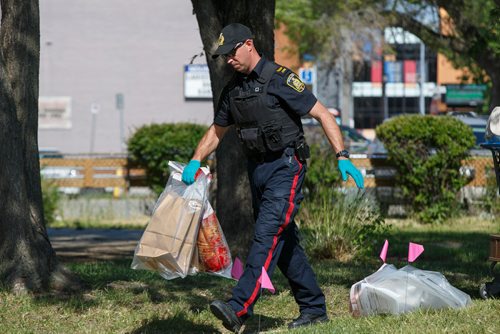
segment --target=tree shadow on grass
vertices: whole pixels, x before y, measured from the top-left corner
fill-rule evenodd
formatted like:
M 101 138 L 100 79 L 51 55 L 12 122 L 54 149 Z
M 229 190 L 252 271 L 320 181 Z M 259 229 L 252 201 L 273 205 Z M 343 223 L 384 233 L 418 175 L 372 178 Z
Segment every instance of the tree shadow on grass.
M 164 319 L 153 318 L 145 321 L 142 326 L 130 332 L 130 334 L 145 333 L 213 333 L 228 332 L 206 324 L 197 324 L 188 319 L 185 313 L 182 312 L 168 318 Z M 285 321 L 283 319 L 279 319 L 262 315 L 256 314 L 246 321 L 242 333 L 257 333 L 284 326 Z M 206 306 L 197 310 L 199 313 L 208 307 Z M 222 328 L 222 323 L 217 320 L 217 321 Z M 193 312 L 193 307 L 188 310 Z
M 128 333 L 129 334 L 138 334 L 183 333 L 191 333 L 195 334 L 202 333 L 217 333 L 219 332 L 217 328 L 213 326 L 204 324 L 195 324 L 187 318 L 184 313 L 180 313 L 165 319 L 160 319 L 156 318 L 145 320 L 141 326 Z
M 71 309 L 82 310 L 98 305 L 96 299 L 93 295 L 96 291 L 103 290 L 108 291 L 112 290 L 119 293 L 139 295 L 145 293 L 151 302 L 155 304 L 166 302 L 184 302 L 191 306 L 191 311 L 196 312 L 207 308 L 212 299 L 210 294 L 206 294 L 206 290 L 216 291 L 217 298 L 229 298 L 234 281 L 211 275 L 203 274 L 170 280 L 166 280 L 156 273 L 142 270 L 130 270 L 130 260 L 124 259 L 115 261 L 101 262 L 79 263 L 70 265 L 71 270 L 84 282 L 85 288 L 72 294 L 50 294 L 40 295 L 35 298 L 35 303 L 46 304 L 63 304 Z M 119 299 L 115 302 L 120 303 Z
M 98 302 L 92 297 L 83 291 L 82 292 L 69 294 L 61 293 L 38 294 L 33 297 L 33 303 L 43 306 L 48 305 L 63 304 L 65 309 L 73 310 L 71 311 L 76 312 L 82 311 L 98 306 Z
M 236 282 L 211 275 L 202 274 L 166 281 L 156 273 L 130 269 L 131 258 L 104 262 L 69 263 L 70 269 L 81 278 L 87 286 L 84 290 L 70 295 L 43 295 L 35 297 L 36 303 L 49 304 L 61 303 L 74 310 L 82 310 L 94 307 L 98 303 L 91 292 L 97 290 L 122 289 L 128 293 L 141 294 L 145 292 L 152 303 L 173 302 L 181 301 L 189 304 L 192 312 L 204 311 L 213 299 L 228 299 Z M 425 251 L 413 265 L 420 269 L 442 272 L 451 284 L 475 298 L 479 298 L 478 289 L 481 283 L 492 280 L 489 270 L 490 263 L 487 259 L 489 250 L 489 234 L 474 232 L 398 231 L 388 235 L 389 243 L 388 262 L 400 268 L 406 265 L 408 241 L 424 244 Z M 341 285 L 348 289 L 355 283 L 379 269 L 381 263 L 378 257 L 379 248 L 368 259 L 348 262 L 330 260 L 312 261 L 320 286 Z M 277 290 L 289 289 L 287 281 L 277 269 L 272 279 Z
M 282 328 L 285 324 L 285 320 L 281 319 L 258 314 L 254 314 L 251 318 L 246 321 L 244 329 L 242 333 L 246 334 L 255 333 L 259 333 L 263 331 L 267 331 L 276 328 Z

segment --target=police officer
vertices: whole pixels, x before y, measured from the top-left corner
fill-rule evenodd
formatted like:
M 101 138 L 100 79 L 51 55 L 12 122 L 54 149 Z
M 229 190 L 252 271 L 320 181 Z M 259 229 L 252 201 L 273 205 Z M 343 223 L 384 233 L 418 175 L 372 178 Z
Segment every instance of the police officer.
M 327 321 L 325 298 L 300 244 L 294 217 L 303 198 L 301 189 L 306 171 L 306 160 L 309 156 L 309 151 L 304 139 L 301 117 L 308 114 L 320 122 L 331 145 L 336 153 L 339 169 L 345 182 L 350 174 L 359 188 L 363 188 L 363 177 L 349 160 L 349 153 L 345 150 L 341 133 L 333 117 L 305 86 L 295 73 L 266 59 L 258 53 L 254 46 L 252 31 L 242 24 L 234 23 L 223 28 L 213 58 L 221 56 L 237 73 L 223 90 L 214 121 L 199 143 L 191 160 L 182 173 L 185 184 L 191 184 L 202 160 L 215 150 L 230 125 L 234 125 L 248 158 L 248 169 L 256 221 L 254 237 L 244 272 L 233 291 L 232 298 L 227 302 L 216 300 L 209 305 L 214 315 L 221 320 L 226 328 L 237 332 L 248 317 L 252 315 L 253 307 L 259 296 L 260 288 L 259 280 L 263 267 L 271 277 L 276 264 L 288 280 L 294 297 L 300 309 L 300 316 L 289 324 L 289 328 Z

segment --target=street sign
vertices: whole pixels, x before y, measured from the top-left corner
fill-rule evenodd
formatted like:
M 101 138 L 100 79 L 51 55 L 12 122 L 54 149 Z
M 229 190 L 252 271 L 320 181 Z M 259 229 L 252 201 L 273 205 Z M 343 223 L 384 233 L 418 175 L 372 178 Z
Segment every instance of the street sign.
M 209 69 L 207 64 L 191 64 L 184 66 L 184 97 L 187 99 L 212 99 L 212 91 L 210 78 Z
M 487 86 L 483 84 L 465 84 L 461 85 L 457 84 L 450 84 L 446 85 L 446 89 L 445 100 L 447 105 L 452 106 L 475 106 L 484 104 Z
M 120 93 L 117 93 L 116 96 L 116 109 L 123 110 L 124 108 L 124 94 Z
M 96 103 L 92 103 L 90 109 L 91 109 L 91 113 L 94 114 L 98 114 L 100 110 L 100 105 Z
M 313 68 L 300 68 L 299 71 L 299 76 L 303 83 L 307 85 L 312 85 L 314 84 L 315 74 L 315 69 Z

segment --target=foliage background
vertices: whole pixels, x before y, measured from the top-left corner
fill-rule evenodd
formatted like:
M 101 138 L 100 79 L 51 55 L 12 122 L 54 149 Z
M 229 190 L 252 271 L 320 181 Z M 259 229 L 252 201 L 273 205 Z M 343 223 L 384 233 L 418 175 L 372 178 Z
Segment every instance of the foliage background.
M 461 161 L 468 156 L 468 151 L 474 146 L 475 138 L 469 126 L 454 118 L 447 116 L 433 116 L 405 115 L 392 118 L 376 128 L 377 137 L 382 141 L 388 152 L 388 159 L 397 171 L 396 182 L 417 218 L 423 222 L 441 222 L 450 217 L 458 204 L 457 195 L 461 187 L 465 185 L 465 179 L 460 173 Z
M 168 163 L 170 160 L 187 163 L 193 154 L 197 144 L 208 128 L 203 125 L 184 123 L 180 123 L 172 124 L 164 123 L 147 125 L 138 128 L 128 141 L 128 149 L 131 162 L 136 164 L 146 170 L 147 183 L 158 195 L 164 188 L 168 178 Z
M 58 206 L 60 202 L 61 196 L 56 185 L 52 181 L 48 180 L 42 178 L 41 180 L 42 198 L 43 202 L 44 222 L 46 226 L 49 226 L 55 222 L 58 212 Z

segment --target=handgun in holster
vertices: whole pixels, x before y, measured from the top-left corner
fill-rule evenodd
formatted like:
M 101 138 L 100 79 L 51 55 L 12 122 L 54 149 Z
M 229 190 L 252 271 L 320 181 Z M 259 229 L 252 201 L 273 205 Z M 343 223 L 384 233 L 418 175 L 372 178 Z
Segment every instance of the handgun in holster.
M 307 160 L 306 159 L 310 158 L 310 151 L 309 147 L 305 141 L 306 140 L 301 140 L 296 143 L 295 152 L 297 157 L 299 161 L 303 162 Z

